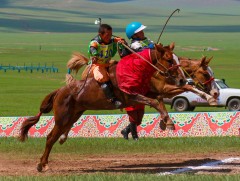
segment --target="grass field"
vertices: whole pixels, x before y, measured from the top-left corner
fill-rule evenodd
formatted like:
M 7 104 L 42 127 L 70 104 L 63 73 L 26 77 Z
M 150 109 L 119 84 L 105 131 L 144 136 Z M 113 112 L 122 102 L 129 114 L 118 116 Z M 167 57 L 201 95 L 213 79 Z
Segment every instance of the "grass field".
M 66 2 L 62 0 L 55 4 L 54 1 L 34 1 L 24 0 L 22 1 L 2 1 L 0 14 L 2 15 L 0 19 L 1 26 L 0 31 L 1 40 L 0 45 L 0 64 L 5 65 L 36 65 L 40 64 L 49 66 L 53 65 L 59 68 L 59 73 L 23 72 L 19 73 L 12 71 L 4 72 L 0 70 L 0 116 L 22 116 L 33 115 L 38 112 L 39 104 L 46 94 L 59 87 L 64 85 L 64 80 L 66 72 L 66 63 L 70 57 L 72 52 L 79 51 L 87 55 L 87 48 L 89 40 L 96 35 L 97 27 L 93 22 L 98 17 L 102 17 L 103 22 L 111 24 L 113 26 L 115 34 L 125 38 L 124 28 L 129 22 L 139 20 L 149 27 L 145 32 L 148 37 L 156 41 L 163 26 L 169 15 L 174 9 L 174 7 L 181 9 L 180 13 L 173 16 L 168 24 L 164 33 L 160 41 L 165 45 L 176 41 L 175 53 L 179 56 L 186 56 L 192 58 L 201 58 L 203 55 L 215 57 L 210 64 L 217 78 L 225 78 L 229 86 L 239 88 L 239 49 L 240 32 L 239 29 L 240 24 L 239 20 L 239 2 L 233 1 L 220 0 L 217 5 L 210 1 L 204 1 L 200 3 L 186 0 L 183 4 L 176 1 L 169 2 L 153 0 L 147 7 L 145 1 L 139 0 L 137 4 L 133 1 L 86 1 L 82 0 L 77 2 L 72 1 Z M 224 108 L 198 108 L 194 111 L 218 111 L 225 110 Z M 218 49 L 218 51 L 203 51 L 209 47 Z M 104 111 L 104 113 L 122 113 L 118 111 Z M 156 112 L 151 109 L 147 109 L 146 112 Z M 101 9 L 94 8 L 101 5 Z M 91 111 L 86 114 L 95 114 Z M 115 58 L 119 61 L 119 56 Z
M 110 167 L 108 172 L 101 171 L 84 174 L 65 173 L 63 169 L 67 166 L 63 163 L 72 160 L 72 162 L 76 161 L 79 166 L 84 162 L 84 158 L 93 158 L 111 157 L 111 155 L 118 155 L 122 157 L 128 155 L 129 159 L 133 156 L 139 155 L 139 159 L 143 159 L 145 155 L 156 155 L 156 159 L 161 159 L 161 155 L 170 160 L 172 158 L 168 155 L 173 155 L 173 159 L 177 155 L 182 155 L 182 157 L 190 158 L 199 157 L 199 154 L 204 155 L 209 159 L 214 155 L 236 155 L 240 149 L 239 144 L 240 141 L 238 137 L 207 137 L 203 138 L 164 138 L 158 139 L 148 138 L 144 138 L 137 142 L 131 140 L 127 141 L 119 138 L 101 138 L 97 139 L 89 138 L 70 138 L 62 147 L 58 144 L 55 145 L 50 156 L 49 166 L 54 168 L 54 165 L 59 163 L 59 173 L 48 173 L 46 178 L 43 173 L 37 177 L 32 176 L 37 174 L 35 167 L 37 161 L 38 161 L 43 151 L 45 139 L 41 138 L 31 138 L 25 143 L 20 143 L 14 138 L 0 138 L 1 145 L 0 150 L 1 155 L 0 157 L 4 162 L 6 167 L 15 163 L 17 163 L 20 172 L 22 168 L 27 170 L 23 176 L 13 177 L 0 177 L 0 179 L 7 179 L 11 180 L 11 178 L 22 180 L 45 180 L 50 179 L 59 181 L 60 177 L 55 175 L 64 175 L 63 180 L 86 180 L 110 180 L 114 178 L 116 180 L 173 180 L 183 180 L 187 178 L 191 180 L 239 180 L 240 175 L 226 175 L 224 176 L 185 174 L 169 176 L 158 176 L 159 170 L 153 170 L 149 173 L 141 174 L 136 171 L 120 174 L 114 174 L 110 171 Z M 76 164 L 76 169 L 80 171 L 81 169 Z M 8 174 L 12 175 L 13 173 L 9 171 Z M 159 167 L 162 164 L 158 163 Z M 29 168 L 31 169 L 29 173 Z
M 66 63 L 70 57 L 72 52 L 77 51 L 84 52 L 86 55 L 88 39 L 94 36 L 94 34 L 83 33 L 85 34 L 72 33 L 68 34 L 58 33 L 45 34 L 41 33 L 36 34 L 22 33 L 21 34 L 15 33 L 8 34 L 2 33 L 4 43 L 9 39 L 13 38 L 12 42 L 0 45 L 1 54 L 0 55 L 2 65 L 30 65 L 32 64 L 36 66 L 40 63 L 42 65 L 46 64 L 49 66 L 53 65 L 59 68 L 59 73 L 48 73 L 34 72 L 32 73 L 23 71 L 19 73 L 16 71 L 8 71 L 6 72 L 0 71 L 1 80 L 0 85 L 1 87 L 0 92 L 2 96 L 0 98 L 0 116 L 21 116 L 34 115 L 38 110 L 41 100 L 51 91 L 64 85 L 64 81 L 66 72 Z M 239 54 L 238 56 L 239 49 L 237 36 L 239 38 L 240 33 L 214 33 L 190 33 L 192 37 L 188 37 L 189 33 L 167 33 L 163 35 L 169 37 L 165 41 L 166 44 L 172 41 L 176 41 L 176 53 L 180 56 L 185 56 L 193 58 L 200 58 L 204 55 L 209 57 L 214 55 L 214 58 L 210 64 L 217 78 L 225 78 L 230 87 L 240 88 L 238 79 L 239 75 L 239 70 L 240 64 L 238 60 Z M 194 111 L 218 111 L 225 110 L 224 108 L 198 108 Z M 211 47 L 218 48 L 218 51 L 203 51 L 203 48 Z M 25 37 L 25 40 L 19 41 L 19 37 Z M 155 112 L 151 109 L 147 109 L 147 112 Z M 121 113 L 118 111 L 110 111 L 114 113 Z M 41 44 L 41 51 L 38 49 Z M 86 112 L 91 114 L 94 112 Z M 195 43 L 188 43 L 191 41 Z
M 35 115 L 43 98 L 53 90 L 65 85 L 66 63 L 74 51 L 79 51 L 87 55 L 87 47 L 90 39 L 96 35 L 97 27 L 94 23 L 95 18 L 101 17 L 104 23 L 112 24 L 114 30 L 114 34 L 126 38 L 124 31 L 126 25 L 132 21 L 139 21 L 148 26 L 145 32 L 150 39 L 156 41 L 169 15 L 177 8 L 181 9 L 180 13 L 173 16 L 170 20 L 161 38 L 161 42 L 166 45 L 174 41 L 176 45 L 175 52 L 178 56 L 184 56 L 192 58 L 200 58 L 204 55 L 214 57 L 210 65 L 214 72 L 216 78 L 225 78 L 228 85 L 232 87 L 240 88 L 239 80 L 240 56 L 240 23 L 239 19 L 240 13 L 240 1 L 232 0 L 221 0 L 217 1 L 209 0 L 196 1 L 186 0 L 179 1 L 175 0 L 171 1 L 155 0 L 148 1 L 142 0 L 125 0 L 119 1 L 101 0 L 81 0 L 77 1 L 55 0 L 50 1 L 46 0 L 38 1 L 25 0 L 15 1 L 1 0 L 0 9 L 0 35 L 1 39 L 0 46 L 0 65 L 35 65 L 42 64 L 53 65 L 59 68 L 59 73 L 23 72 L 10 71 L 4 72 L 0 69 L 0 116 L 26 116 Z M 223 155 L 239 154 L 239 137 L 214 137 L 212 138 L 174 138 L 154 139 L 150 138 L 142 139 L 138 142 L 127 141 L 120 139 L 81 139 L 69 139 L 63 146 L 55 145 L 50 156 L 50 164 L 55 165 L 64 164 L 68 158 L 77 159 L 80 166 L 84 156 L 102 157 L 104 155 L 127 155 L 132 156 L 138 154 L 142 156 L 146 154 L 152 155 L 156 154 L 161 155 L 175 155 L 179 153 L 183 155 L 190 155 L 194 158 L 194 154 L 204 154 L 206 159 L 210 155 Z M 207 175 L 183 174 L 175 176 L 167 176 L 161 177 L 156 174 L 133 172 L 125 172 L 121 175 L 116 172 L 112 174 L 102 170 L 93 174 L 74 174 L 74 170 L 62 170 L 64 166 L 59 168 L 59 172 L 66 171 L 68 174 L 59 176 L 54 174 L 44 175 L 38 174 L 31 176 L 7 176 L 0 176 L 0 180 L 114 180 L 216 180 L 240 180 L 240 175 Z M 17 160 L 17 167 L 24 173 L 24 166 L 29 167 L 32 172 L 44 149 L 45 139 L 30 139 L 24 144 L 20 143 L 14 138 L 0 138 L 0 165 L 3 169 L 8 163 L 10 171 L 13 159 Z M 225 111 L 225 108 L 214 108 L 196 108 L 195 111 Z M 114 113 L 122 113 L 118 111 L 87 111 L 86 114 Z M 154 112 L 156 111 L 147 107 L 146 112 Z M 203 51 L 209 47 L 217 51 Z M 6 164 L 2 162 L 5 158 Z

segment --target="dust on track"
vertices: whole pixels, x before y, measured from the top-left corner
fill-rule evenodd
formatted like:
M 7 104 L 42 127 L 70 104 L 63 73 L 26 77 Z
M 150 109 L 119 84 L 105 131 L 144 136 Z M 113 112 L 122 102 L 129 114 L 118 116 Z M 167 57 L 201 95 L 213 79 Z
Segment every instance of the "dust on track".
M 74 175 L 89 174 L 102 173 L 109 174 L 144 173 L 157 174 L 165 172 L 170 172 L 180 168 L 191 166 L 197 166 L 231 157 L 238 157 L 240 153 L 234 152 L 236 153 L 228 153 L 194 154 L 158 154 L 152 154 L 110 155 L 88 155 L 52 154 L 49 161 L 49 165 L 50 169 L 46 172 L 40 174 L 36 169 L 39 159 L 31 157 L 24 159 L 19 158 L 15 159 L 3 154 L 0 155 L 0 176 L 24 176 L 61 175 Z M 218 167 L 207 170 L 193 170 L 192 173 L 197 174 L 240 174 L 240 161 L 233 161 L 235 162 L 219 165 Z

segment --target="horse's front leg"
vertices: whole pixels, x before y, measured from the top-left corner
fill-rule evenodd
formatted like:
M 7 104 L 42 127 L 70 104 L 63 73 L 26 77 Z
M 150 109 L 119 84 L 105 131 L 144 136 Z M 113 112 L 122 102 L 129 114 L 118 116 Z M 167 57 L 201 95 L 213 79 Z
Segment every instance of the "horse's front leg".
M 143 96 L 144 95 L 129 95 L 129 100 L 133 100 L 132 101 L 147 105 L 154 108 L 160 113 L 162 120 L 160 123 L 161 125 L 161 129 L 164 130 L 167 128 L 173 130 L 175 129 L 174 125 L 172 121 L 169 116 L 165 106 L 163 102 L 163 98 L 159 96 L 158 99 L 154 99 Z
M 200 90 L 199 90 L 191 85 L 186 85 L 179 87 L 171 85 L 166 84 L 164 87 L 163 94 L 163 96 L 167 98 L 171 98 L 177 95 L 187 91 L 190 91 L 204 99 L 208 101 L 209 105 L 217 105 L 216 99 L 212 96 Z
M 159 96 L 158 95 L 157 99 L 159 103 L 159 111 L 161 115 L 161 119 L 162 118 L 160 122 L 160 127 L 162 130 L 166 130 L 166 128 L 170 130 L 175 130 L 175 127 L 173 122 L 170 118 L 164 103 L 163 101 L 163 97 Z
M 188 90 L 189 91 L 190 91 L 198 95 L 202 98 L 206 100 L 208 100 L 206 101 L 210 104 L 209 105 L 213 106 L 217 105 L 217 100 L 212 96 L 194 87 L 190 85 L 186 85 L 186 87 Z
M 216 106 L 217 104 L 217 100 L 212 96 L 206 93 L 195 88 L 192 89 L 197 93 L 195 94 L 197 94 L 204 99 L 206 99 L 209 104 L 209 105 L 213 106 Z

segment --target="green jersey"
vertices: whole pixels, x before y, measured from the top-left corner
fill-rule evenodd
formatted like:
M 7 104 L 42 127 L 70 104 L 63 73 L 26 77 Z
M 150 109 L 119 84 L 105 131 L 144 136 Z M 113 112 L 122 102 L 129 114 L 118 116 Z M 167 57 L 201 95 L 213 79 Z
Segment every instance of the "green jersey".
M 104 64 L 109 63 L 109 62 L 113 56 L 114 57 L 117 51 L 117 44 L 118 43 L 114 42 L 114 38 L 112 38 L 109 44 L 104 44 L 99 36 L 96 36 L 94 39 L 93 38 L 89 44 L 88 51 L 89 57 L 95 56 L 99 58 L 98 59 L 97 63 L 100 64 Z

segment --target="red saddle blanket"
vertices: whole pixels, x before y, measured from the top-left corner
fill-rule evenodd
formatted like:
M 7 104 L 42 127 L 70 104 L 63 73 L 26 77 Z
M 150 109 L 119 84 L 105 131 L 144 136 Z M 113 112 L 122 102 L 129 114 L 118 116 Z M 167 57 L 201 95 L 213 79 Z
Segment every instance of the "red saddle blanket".
M 130 94 L 139 94 L 144 95 L 149 91 L 150 87 L 150 81 L 151 77 L 156 70 L 148 63 L 152 63 L 151 57 L 150 54 L 150 49 L 146 49 L 141 52 L 138 52 L 138 54 L 145 58 L 148 62 L 145 61 L 139 57 L 135 54 L 131 54 L 123 58 L 119 61 L 117 65 L 116 72 L 117 80 L 119 88 L 124 92 Z

